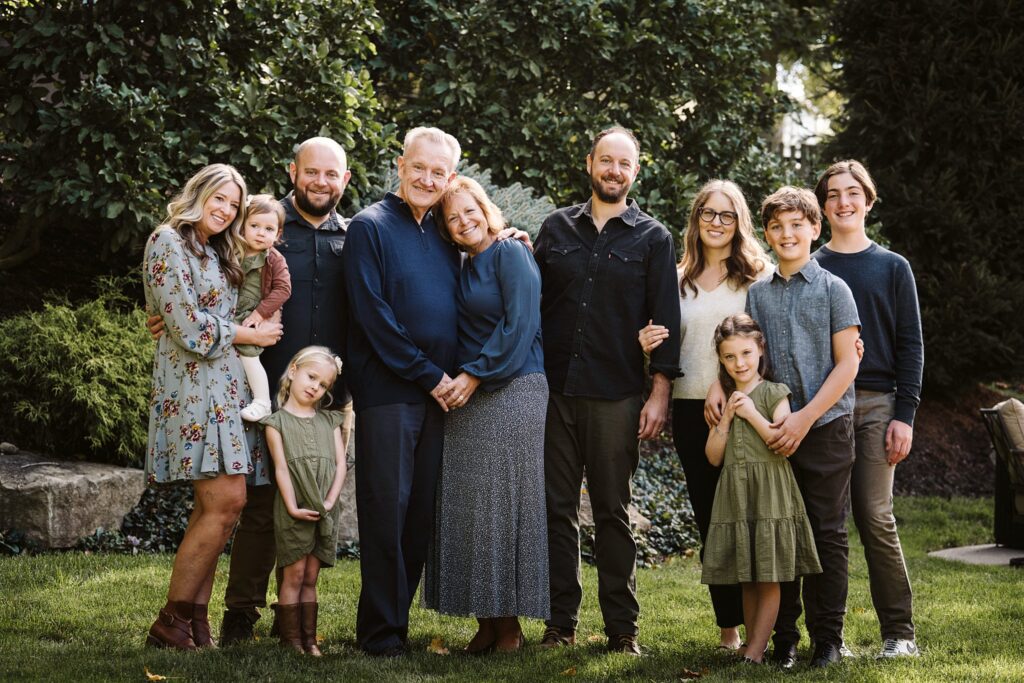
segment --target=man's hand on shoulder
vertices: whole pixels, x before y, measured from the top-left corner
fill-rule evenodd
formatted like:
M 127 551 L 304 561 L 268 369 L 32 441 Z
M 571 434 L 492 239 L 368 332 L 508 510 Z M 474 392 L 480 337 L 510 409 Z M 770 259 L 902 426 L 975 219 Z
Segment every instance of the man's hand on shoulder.
M 515 239 L 521 242 L 532 252 L 534 247 L 529 234 L 525 231 L 512 227 L 507 227 L 498 233 L 496 238 L 498 242 L 508 239 Z

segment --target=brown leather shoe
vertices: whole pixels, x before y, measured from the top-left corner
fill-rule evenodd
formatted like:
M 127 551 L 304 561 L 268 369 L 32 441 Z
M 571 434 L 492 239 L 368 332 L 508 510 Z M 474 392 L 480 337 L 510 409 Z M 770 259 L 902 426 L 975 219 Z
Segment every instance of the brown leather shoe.
M 299 653 L 304 653 L 302 638 L 301 615 L 301 606 L 298 602 L 294 604 L 279 604 L 277 610 L 277 616 L 280 644 L 284 647 L 289 648 Z
M 637 641 L 637 636 L 633 634 L 618 634 L 609 637 L 607 648 L 608 652 L 613 653 L 620 653 L 635 656 L 640 656 L 641 654 Z
M 317 644 L 317 632 L 318 602 L 307 602 L 305 603 L 300 603 L 301 613 L 301 636 L 303 649 L 306 653 L 316 657 L 322 656 L 322 653 Z
M 210 625 L 208 618 L 208 604 L 203 604 L 193 603 L 192 607 L 191 630 L 193 640 L 197 648 L 217 649 L 217 643 L 212 637 Z
M 574 629 L 554 626 L 548 626 L 545 631 L 540 643 L 541 648 L 549 649 L 558 647 L 575 645 L 575 633 Z
M 192 616 L 192 603 L 176 601 L 168 601 L 164 608 L 159 611 L 158 617 L 151 627 L 147 636 L 146 645 L 151 647 L 176 649 L 181 650 L 196 650 L 197 648 L 192 636 L 191 620 Z

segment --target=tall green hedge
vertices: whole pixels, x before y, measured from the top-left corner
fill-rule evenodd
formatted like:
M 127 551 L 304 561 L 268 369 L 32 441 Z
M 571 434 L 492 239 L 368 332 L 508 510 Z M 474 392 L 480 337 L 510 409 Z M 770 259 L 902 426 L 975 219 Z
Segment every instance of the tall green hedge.
M 54 0 L 47 2 L 4 3 L 0 8 L 0 94 L 0 169 L 3 191 L 17 197 L 20 229 L 45 240 L 85 230 L 102 231 L 111 252 L 136 246 L 162 217 L 170 194 L 201 166 L 215 161 L 235 164 L 253 189 L 283 194 L 288 185 L 286 169 L 294 144 L 317 133 L 335 138 L 349 151 L 354 179 L 345 201 L 352 201 L 368 186 L 367 169 L 376 168 L 391 137 L 362 61 L 370 56 L 380 24 L 372 0 L 199 0 L 168 2 Z
M 780 177 L 779 163 L 763 141 L 783 106 L 774 84 L 780 12 L 785 2 L 716 0 L 605 0 L 565 0 L 525 3 L 494 0 L 379 0 L 377 5 L 384 23 L 372 72 L 386 116 L 403 130 L 413 125 L 436 124 L 460 138 L 468 160 L 492 171 L 497 184 L 523 183 L 563 206 L 589 195 L 584 161 L 593 134 L 614 122 L 632 128 L 643 144 L 641 179 L 633 193 L 646 209 L 677 230 L 683 225 L 688 198 L 700 183 L 713 176 L 730 177 L 741 183 L 756 202 Z
M 904 0 L 882 3 L 865 0 L 843 0 L 837 9 L 834 26 L 838 61 L 842 63 L 840 88 L 848 103 L 830 154 L 835 158 L 854 157 L 864 160 L 877 181 L 881 198 L 874 211 L 891 246 L 910 260 L 916 275 L 921 300 L 926 348 L 926 389 L 949 391 L 978 380 L 1019 375 L 1024 369 L 1024 255 L 1024 208 L 1020 188 L 1024 167 L 1024 5 L 1014 0 Z

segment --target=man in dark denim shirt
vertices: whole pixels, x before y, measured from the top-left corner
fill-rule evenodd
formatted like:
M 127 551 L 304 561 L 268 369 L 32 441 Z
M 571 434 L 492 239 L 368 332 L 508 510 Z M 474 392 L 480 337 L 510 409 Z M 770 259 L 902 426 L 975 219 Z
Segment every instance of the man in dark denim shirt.
M 308 345 L 322 345 L 342 354 L 346 331 L 346 299 L 343 286 L 341 254 L 348 221 L 335 211 L 350 176 L 344 151 L 333 139 L 312 137 L 299 145 L 289 171 L 294 191 L 281 201 L 286 215 L 281 244 L 277 248 L 285 258 L 291 275 L 292 295 L 282 309 L 283 336 L 277 344 L 266 349 L 260 357 L 271 382 L 271 395 L 276 396 L 277 384 L 294 354 Z M 259 617 L 258 607 L 265 607 L 269 577 L 276 560 L 272 505 L 277 486 L 247 487 L 247 499 L 235 536 L 225 597 L 226 609 L 221 634 L 222 645 L 252 638 L 253 625 Z M 353 423 L 352 407 L 343 374 L 332 389 L 334 400 L 331 407 L 347 413 L 341 432 L 347 446 Z
M 636 642 L 639 607 L 635 592 L 636 547 L 627 512 L 631 499 L 631 479 L 639 460 L 638 440 L 656 437 L 667 419 L 671 380 L 678 375 L 680 315 L 673 238 L 667 229 L 627 198 L 638 171 L 639 146 L 633 134 L 618 126 L 599 133 L 586 160 L 592 184 L 592 198 L 584 204 L 557 210 L 545 220 L 536 243 L 535 256 L 542 274 L 542 323 L 545 363 L 550 389 L 545 438 L 545 460 L 552 614 L 541 645 L 551 647 L 574 643 L 582 592 L 579 563 L 578 505 L 584 471 L 596 526 L 595 553 L 599 576 L 599 596 L 610 651 L 640 654 Z M 645 362 L 635 332 L 651 320 L 668 328 L 671 336 L 651 354 L 652 392 L 644 402 Z

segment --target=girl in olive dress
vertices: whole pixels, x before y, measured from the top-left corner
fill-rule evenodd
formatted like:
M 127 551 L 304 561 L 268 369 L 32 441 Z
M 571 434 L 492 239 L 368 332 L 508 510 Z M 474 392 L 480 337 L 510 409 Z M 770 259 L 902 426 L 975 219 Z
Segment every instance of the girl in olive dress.
M 340 509 L 338 502 L 346 474 L 346 462 L 341 433 L 342 412 L 321 410 L 320 402 L 341 371 L 341 362 L 327 347 L 311 346 L 299 351 L 293 358 L 280 382 L 278 397 L 279 410 L 260 421 L 266 428 L 266 440 L 272 457 L 278 489 L 274 504 L 274 518 L 277 564 L 284 569 L 279 591 L 276 621 L 282 646 L 316 656 L 322 655 L 317 644 L 317 580 L 321 566 L 333 566 L 336 556 L 337 526 Z
M 780 582 L 790 581 L 799 576 L 821 572 L 811 528 L 797 484 L 788 460 L 772 452 L 766 444 L 774 432 L 772 425 L 790 413 L 788 386 L 766 380 L 764 335 L 751 316 L 740 314 L 726 317 L 715 331 L 715 347 L 719 357 L 719 378 L 728 401 L 720 423 L 709 433 L 705 451 L 711 465 L 723 467 L 715 495 L 703 563 L 702 582 L 706 584 L 741 584 L 747 645 L 741 649 L 745 663 L 761 663 L 780 605 Z

